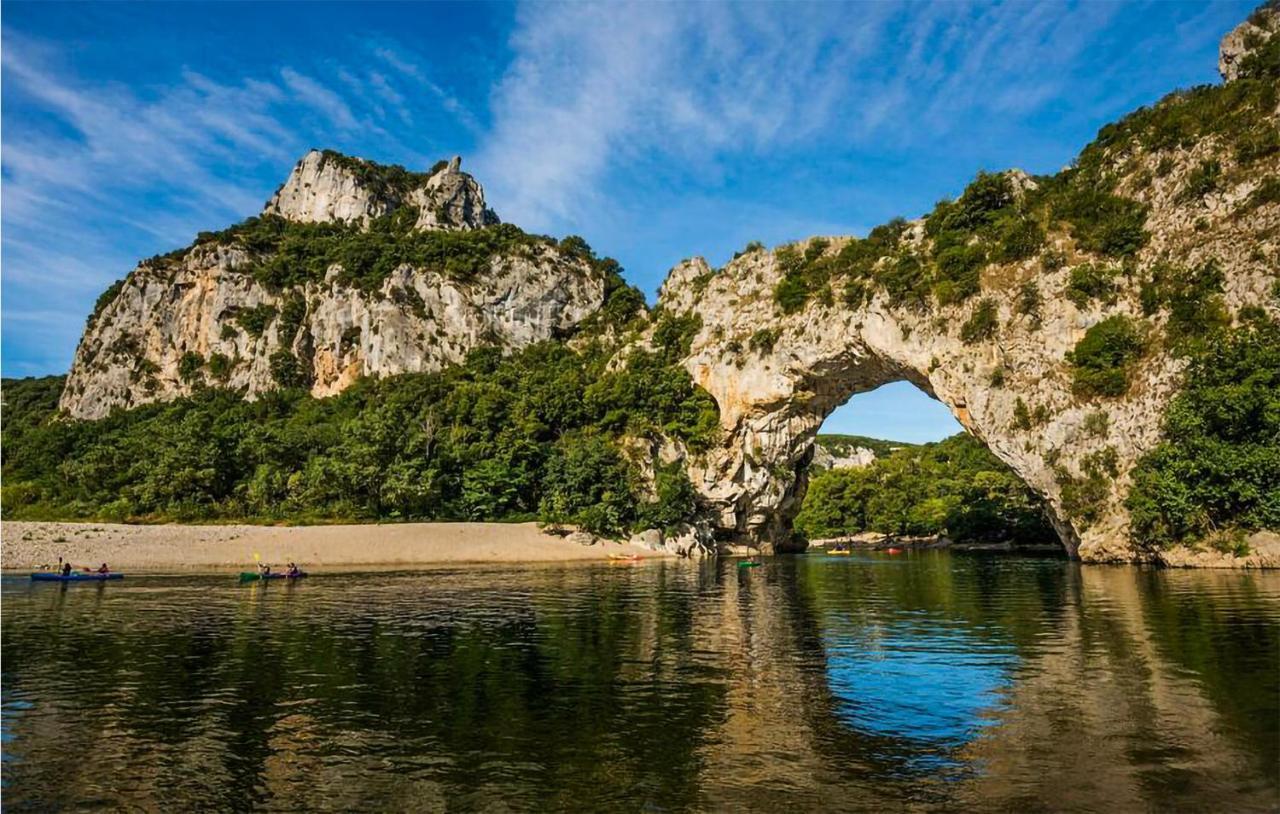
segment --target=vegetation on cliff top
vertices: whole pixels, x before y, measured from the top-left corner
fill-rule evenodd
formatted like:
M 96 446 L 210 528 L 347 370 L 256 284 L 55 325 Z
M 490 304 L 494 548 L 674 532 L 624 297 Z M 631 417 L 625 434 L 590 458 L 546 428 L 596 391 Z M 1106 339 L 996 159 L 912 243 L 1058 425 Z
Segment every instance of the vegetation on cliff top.
M 1147 206 L 1121 193 L 1121 182 L 1140 176 L 1138 160 L 1145 153 L 1165 156 L 1213 137 L 1229 164 L 1217 160 L 1197 169 L 1187 181 L 1182 195 L 1197 198 L 1230 180 L 1247 175 L 1255 162 L 1280 151 L 1280 134 L 1273 120 L 1278 98 L 1280 35 L 1250 56 L 1245 77 L 1224 85 L 1206 85 L 1176 92 L 1101 129 L 1071 167 L 1050 176 L 1036 176 L 1027 183 L 1016 182 L 1014 174 L 981 172 L 956 200 L 942 200 L 924 218 L 925 241 L 903 240 L 908 224 L 899 218 L 832 252 L 824 239 L 779 248 L 775 254 L 782 276 L 772 295 L 783 313 L 794 313 L 811 301 L 833 304 L 837 291 L 849 307 L 860 307 L 882 290 L 891 305 L 926 309 L 965 301 L 981 291 L 980 272 L 990 264 L 1023 260 L 1041 253 L 1048 233 L 1066 231 L 1078 250 L 1104 258 L 1129 259 L 1146 244 Z M 1081 290 L 1082 307 L 1094 294 Z M 1060 267 L 1060 259 L 1042 265 Z M 1101 274 L 1101 265 L 1089 270 Z

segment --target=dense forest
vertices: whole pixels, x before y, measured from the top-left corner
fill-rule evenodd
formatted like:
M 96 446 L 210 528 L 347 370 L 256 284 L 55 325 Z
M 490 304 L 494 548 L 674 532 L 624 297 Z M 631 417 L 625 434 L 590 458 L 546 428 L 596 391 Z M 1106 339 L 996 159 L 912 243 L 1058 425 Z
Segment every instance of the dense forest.
M 672 360 L 688 337 L 669 329 L 654 352 L 636 352 L 622 371 L 605 371 L 607 355 L 550 341 L 505 357 L 495 349 L 474 351 L 464 364 L 439 372 L 363 380 L 338 396 L 317 400 L 300 389 L 276 391 L 250 403 L 233 391 L 207 388 L 188 398 L 115 412 L 99 422 L 76 422 L 55 417 L 63 377 L 4 381 L 3 504 L 6 518 L 67 518 L 146 521 L 243 520 L 310 522 L 387 519 L 528 520 L 574 523 L 596 532 L 618 535 L 636 527 L 671 527 L 694 513 L 694 491 L 680 467 L 658 471 L 654 486 L 645 485 L 619 439 L 663 433 L 695 450 L 705 448 L 718 428 L 715 404 Z
M 626 368 L 607 369 L 608 354 L 596 343 L 576 352 L 561 342 L 546 342 L 505 357 L 494 349 L 475 351 L 464 364 L 436 373 L 363 380 L 338 396 L 318 400 L 299 389 L 277 391 L 249 403 L 235 392 L 210 387 L 191 397 L 122 411 L 94 423 L 59 419 L 56 407 L 64 376 L 3 381 L 3 509 L 6 519 L 335 521 L 346 520 L 529 520 L 574 524 L 612 536 L 647 527 L 670 528 L 696 515 L 696 493 L 679 465 L 659 470 L 650 485 L 624 451 L 623 439 L 666 434 L 696 453 L 712 444 L 719 429 L 716 406 L 677 363 L 697 326 L 659 315 L 653 351 L 635 353 Z M 1280 324 L 1255 312 L 1234 330 L 1222 330 L 1190 350 L 1186 387 L 1167 411 L 1164 441 L 1139 461 L 1129 499 L 1135 538 L 1151 546 L 1193 543 L 1206 537 L 1223 546 L 1237 545 L 1241 531 L 1280 527 Z M 975 438 L 961 434 L 935 444 L 898 446 L 872 439 L 819 438 L 830 447 L 856 442 L 878 450 L 873 466 L 814 473 L 796 528 L 813 539 L 873 530 L 891 534 L 946 534 L 957 540 L 1039 542 L 1052 538 L 1037 497 Z M 1070 485 L 1069 499 L 1087 506 L 1089 490 L 1107 488 L 1102 471 Z
M 867 466 L 814 473 L 796 524 L 797 530 L 813 540 L 873 531 L 893 535 L 922 535 L 945 534 L 960 542 L 1007 541 L 1022 543 L 1046 543 L 1057 539 L 1047 522 L 1040 500 L 1011 470 L 992 455 L 980 441 L 963 432 L 937 443 L 897 447 Z

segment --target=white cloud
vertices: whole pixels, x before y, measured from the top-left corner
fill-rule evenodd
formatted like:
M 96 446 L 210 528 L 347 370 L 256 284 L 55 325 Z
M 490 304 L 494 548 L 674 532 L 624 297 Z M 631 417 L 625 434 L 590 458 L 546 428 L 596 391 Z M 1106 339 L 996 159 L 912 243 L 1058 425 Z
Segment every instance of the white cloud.
M 329 118 L 334 125 L 345 130 L 354 130 L 358 124 L 356 118 L 347 104 L 339 95 L 318 82 L 286 66 L 280 72 L 285 85 L 292 91 L 298 100 L 320 111 Z
M 936 138 L 976 116 L 1021 116 L 1040 110 L 1060 89 L 1063 74 L 1115 10 L 1105 3 L 1075 9 L 1051 4 L 972 5 L 951 3 L 904 7 L 889 4 L 532 4 L 521 7 L 510 44 L 515 56 L 492 100 L 494 124 L 477 162 L 505 216 L 536 229 L 567 220 L 597 204 L 610 171 L 663 156 L 686 171 L 715 177 L 717 161 L 797 147 L 883 143 L 892 150 Z

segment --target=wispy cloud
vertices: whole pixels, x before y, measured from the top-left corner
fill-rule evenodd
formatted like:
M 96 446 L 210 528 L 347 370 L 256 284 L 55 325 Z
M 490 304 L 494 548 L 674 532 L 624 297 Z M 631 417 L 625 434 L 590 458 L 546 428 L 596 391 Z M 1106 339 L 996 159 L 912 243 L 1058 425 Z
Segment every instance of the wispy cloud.
M 522 6 L 509 44 L 515 56 L 492 97 L 493 126 L 478 162 L 508 218 L 541 229 L 595 208 L 611 173 L 662 157 L 691 174 L 715 177 L 719 162 L 794 148 L 817 150 L 875 146 L 888 155 L 928 146 L 982 122 L 1024 122 L 1060 98 L 1069 82 L 1098 68 L 1087 63 L 1086 51 L 1121 9 L 1115 4 L 1010 3 L 1006 4 L 640 4 L 531 4 Z
M 286 67 L 281 70 L 281 76 L 286 86 L 295 96 L 301 102 L 320 111 L 329 118 L 334 125 L 344 130 L 354 129 L 358 123 L 347 103 L 338 94 L 311 78 L 302 74 L 291 68 Z
M 61 48 L 5 28 L 3 46 L 5 118 L 3 136 L 3 283 L 5 359 L 20 358 L 45 369 L 65 369 L 88 309 L 100 291 L 128 271 L 139 258 L 187 243 L 198 230 L 219 227 L 255 213 L 295 158 L 313 144 L 340 146 L 357 131 L 362 144 L 379 146 L 389 154 L 409 152 L 380 125 L 387 112 L 400 127 L 413 121 L 408 101 L 381 72 L 326 63 L 305 69 L 286 66 L 261 76 L 221 82 L 193 69 L 181 69 L 168 84 L 152 83 L 143 88 L 86 79 L 67 64 Z M 51 324 L 44 319 L 51 314 L 65 315 Z

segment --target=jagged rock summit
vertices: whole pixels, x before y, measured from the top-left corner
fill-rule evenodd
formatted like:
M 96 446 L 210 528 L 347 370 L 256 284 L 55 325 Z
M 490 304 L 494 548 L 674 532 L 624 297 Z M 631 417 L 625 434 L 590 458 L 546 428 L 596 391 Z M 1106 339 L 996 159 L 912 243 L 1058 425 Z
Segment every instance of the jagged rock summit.
M 263 215 L 276 215 L 291 221 L 306 223 L 339 221 L 365 224 L 407 205 L 417 209 L 416 227 L 420 229 L 475 229 L 497 224 L 499 220 L 494 212 L 486 207 L 483 188 L 473 177 L 460 171 L 461 158 L 456 156 L 448 161 L 441 161 L 428 173 L 414 173 L 334 152 L 313 149 L 303 157 L 264 208 Z
M 211 384 L 240 390 L 248 397 L 282 386 L 302 386 L 318 397 L 337 393 L 361 377 L 436 370 L 463 360 L 469 351 L 485 345 L 511 350 L 566 333 L 603 304 L 606 273 L 578 254 L 562 251 L 557 243 L 502 224 L 485 203 L 482 185 L 460 170 L 460 158 L 440 162 L 426 174 L 315 149 L 301 159 L 259 216 L 218 233 L 202 233 L 191 247 L 147 260 L 100 297 L 75 356 L 59 406 L 73 418 L 95 419 L 114 409 L 174 398 Z
M 1243 22 L 1225 36 L 1220 42 L 1218 67 L 1220 74 L 1226 82 L 1263 71 L 1268 63 L 1274 65 L 1278 58 L 1277 53 L 1280 49 L 1280 40 L 1275 41 L 1280 30 L 1280 0 L 1271 0 L 1257 9 Z

